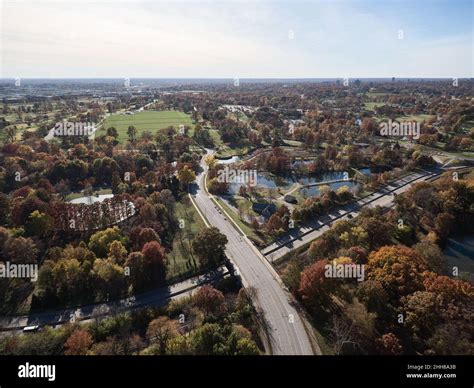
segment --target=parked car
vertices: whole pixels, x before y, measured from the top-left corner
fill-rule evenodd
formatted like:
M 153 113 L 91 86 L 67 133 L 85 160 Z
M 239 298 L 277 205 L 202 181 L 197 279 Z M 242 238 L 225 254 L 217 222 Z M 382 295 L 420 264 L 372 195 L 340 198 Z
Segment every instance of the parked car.
M 32 326 L 27 326 L 23 328 L 23 332 L 26 333 L 30 332 L 34 332 L 38 331 L 40 327 L 38 326 L 40 325 L 30 325 Z

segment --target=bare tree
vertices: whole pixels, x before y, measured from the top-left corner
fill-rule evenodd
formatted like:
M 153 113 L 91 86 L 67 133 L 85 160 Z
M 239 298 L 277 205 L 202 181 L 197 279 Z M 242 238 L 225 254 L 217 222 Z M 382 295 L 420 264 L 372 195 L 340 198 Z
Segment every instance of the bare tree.
M 330 338 L 333 344 L 333 348 L 336 355 L 340 355 L 345 344 L 353 342 L 354 338 L 353 328 L 353 324 L 344 319 L 333 315 L 330 325 L 329 329 L 330 333 Z

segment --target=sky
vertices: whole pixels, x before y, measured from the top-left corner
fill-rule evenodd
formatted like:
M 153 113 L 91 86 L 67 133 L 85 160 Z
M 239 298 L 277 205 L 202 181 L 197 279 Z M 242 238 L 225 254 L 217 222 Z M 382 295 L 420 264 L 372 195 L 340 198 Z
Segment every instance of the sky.
M 448 77 L 473 77 L 474 57 L 473 0 L 428 1 L 424 0 L 390 0 L 300 1 L 296 0 L 238 1 L 132 1 L 89 0 L 77 1 L 22 1 L 0 0 L 0 77 L 41 78 L 296 78 Z

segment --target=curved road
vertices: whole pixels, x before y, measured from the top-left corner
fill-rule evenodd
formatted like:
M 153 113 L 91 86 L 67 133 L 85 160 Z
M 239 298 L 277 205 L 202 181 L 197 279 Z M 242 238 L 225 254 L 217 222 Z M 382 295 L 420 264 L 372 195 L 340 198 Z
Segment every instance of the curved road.
M 297 312 L 291 303 L 291 296 L 285 291 L 278 275 L 273 268 L 247 238 L 239 233 L 227 218 L 223 215 L 204 188 L 206 176 L 207 167 L 203 161 L 201 164 L 204 171 L 197 177 L 198 189 L 194 196 L 195 202 L 210 224 L 216 227 L 227 236 L 228 241 L 226 253 L 238 270 L 244 286 L 255 290 L 255 301 L 262 313 L 267 325 L 270 344 L 273 355 L 309 355 L 313 354 L 310 340 L 307 334 L 302 321 Z

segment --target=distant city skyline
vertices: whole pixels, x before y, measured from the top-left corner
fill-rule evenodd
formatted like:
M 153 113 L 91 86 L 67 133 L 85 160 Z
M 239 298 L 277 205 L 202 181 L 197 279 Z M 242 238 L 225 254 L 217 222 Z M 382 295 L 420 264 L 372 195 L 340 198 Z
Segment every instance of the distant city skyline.
M 109 1 L 62 2 L 50 1 L 20 2 L 7 0 L 0 3 L 1 28 L 0 47 L 0 78 L 241 78 L 421 78 L 469 78 L 473 76 L 473 6 L 471 1 L 341 1 L 336 3 L 325 1 L 296 2 L 284 1 L 208 1 L 176 2 L 124 1 L 113 3 Z

